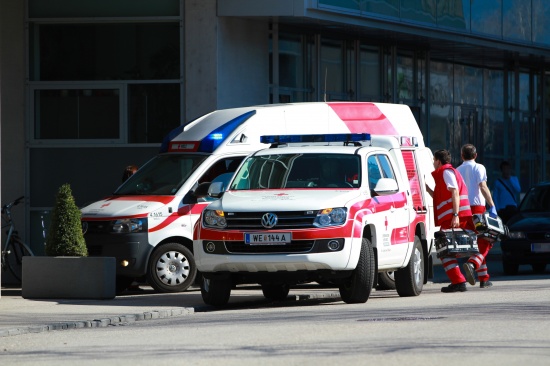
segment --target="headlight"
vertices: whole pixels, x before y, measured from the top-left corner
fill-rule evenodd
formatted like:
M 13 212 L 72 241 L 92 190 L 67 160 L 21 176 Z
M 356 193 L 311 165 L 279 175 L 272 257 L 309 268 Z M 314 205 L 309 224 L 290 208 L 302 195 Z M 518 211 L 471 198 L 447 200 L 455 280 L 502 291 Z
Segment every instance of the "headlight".
M 524 239 L 526 237 L 524 232 L 516 231 L 509 233 L 509 238 L 514 239 Z
M 224 212 L 221 210 L 205 210 L 203 214 L 203 223 L 205 227 L 221 228 L 225 228 L 226 226 L 226 220 L 224 216 Z
M 316 218 L 314 222 L 314 226 L 318 227 L 322 227 L 338 225 L 342 225 L 346 220 L 347 212 L 347 208 L 330 208 L 324 209 L 319 211 Z
M 111 228 L 114 233 L 130 233 L 139 232 L 143 230 L 142 220 L 138 219 L 121 219 L 113 222 Z

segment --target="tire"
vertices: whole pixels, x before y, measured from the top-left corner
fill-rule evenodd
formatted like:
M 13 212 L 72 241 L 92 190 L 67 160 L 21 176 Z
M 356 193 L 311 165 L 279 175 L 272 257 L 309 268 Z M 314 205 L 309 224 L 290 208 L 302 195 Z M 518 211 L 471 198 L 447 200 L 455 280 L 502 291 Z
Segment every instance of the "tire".
M 348 304 L 357 303 L 365 303 L 369 297 L 373 287 L 375 272 L 375 262 L 374 253 L 371 242 L 367 239 L 363 237 L 360 255 L 356 268 L 352 271 L 352 275 L 348 278 L 339 286 L 339 290 L 342 300 Z
M 183 292 L 193 284 L 197 270 L 194 258 L 190 250 L 182 244 L 176 243 L 170 243 L 161 245 L 153 251 L 149 263 L 147 274 L 147 281 L 157 292 L 170 293 Z
M 386 272 L 379 272 L 378 275 L 378 286 L 375 288 L 378 290 L 394 290 L 396 289 L 395 280 L 395 272 L 393 271 L 388 271 Z
M 397 293 L 402 297 L 418 296 L 422 292 L 424 281 L 424 253 L 420 238 L 415 235 L 413 251 L 407 266 L 395 272 L 395 282 Z
M 517 275 L 518 273 L 519 268 L 519 264 L 518 264 L 514 262 L 503 258 L 502 261 L 503 270 L 504 274 L 509 275 Z
M 536 264 L 531 264 L 532 269 L 535 274 L 540 274 L 544 273 L 546 268 L 546 264 L 544 263 L 534 263 Z
M 16 237 L 12 237 L 11 241 L 9 245 L 6 249 L 9 253 L 6 257 L 6 263 L 10 271 L 18 283 L 21 283 L 22 279 L 22 264 L 24 256 L 32 256 L 33 254 L 28 248 L 20 239 Z
M 290 287 L 288 284 L 282 283 L 268 283 L 266 284 L 261 284 L 263 294 L 267 299 L 276 301 L 280 301 L 286 299 L 289 293 Z
M 203 300 L 205 304 L 218 307 L 225 306 L 228 302 L 230 295 L 232 286 L 231 281 L 228 277 L 219 277 L 215 276 L 207 278 L 203 276 L 201 284 L 201 293 Z

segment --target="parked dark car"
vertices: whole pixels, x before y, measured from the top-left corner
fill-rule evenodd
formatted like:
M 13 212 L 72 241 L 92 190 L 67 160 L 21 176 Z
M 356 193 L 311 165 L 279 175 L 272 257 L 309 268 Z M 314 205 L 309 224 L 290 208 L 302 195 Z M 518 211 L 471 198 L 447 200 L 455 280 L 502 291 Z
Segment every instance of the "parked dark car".
M 501 241 L 502 257 L 502 261 L 504 273 L 508 275 L 514 275 L 518 273 L 519 265 L 531 265 L 534 273 L 541 273 L 545 271 L 546 265 L 550 263 L 550 182 L 546 182 L 535 185 L 527 192 L 519 207 L 518 213 L 513 216 L 507 223 L 510 233 L 509 238 Z

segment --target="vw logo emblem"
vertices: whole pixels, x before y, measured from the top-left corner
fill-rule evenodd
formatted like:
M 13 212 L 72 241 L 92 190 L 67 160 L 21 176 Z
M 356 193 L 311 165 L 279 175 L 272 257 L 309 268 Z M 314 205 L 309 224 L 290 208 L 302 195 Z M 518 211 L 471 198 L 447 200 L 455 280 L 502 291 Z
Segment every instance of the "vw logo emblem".
M 262 226 L 268 229 L 272 228 L 277 224 L 278 220 L 278 216 L 272 213 L 267 213 L 263 215 L 261 219 Z

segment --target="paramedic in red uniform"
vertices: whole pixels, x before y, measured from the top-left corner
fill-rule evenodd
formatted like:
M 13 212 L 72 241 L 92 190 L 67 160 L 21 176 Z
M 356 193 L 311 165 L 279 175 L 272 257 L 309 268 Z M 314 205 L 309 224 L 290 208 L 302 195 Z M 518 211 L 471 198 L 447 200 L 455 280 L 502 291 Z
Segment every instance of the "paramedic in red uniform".
M 471 210 L 468 198 L 468 191 L 463 179 L 459 172 L 454 169 L 450 163 L 451 159 L 450 153 L 446 150 L 439 150 L 434 153 L 434 172 L 432 172 L 435 182 L 435 186 L 434 191 L 426 185 L 427 192 L 433 197 L 435 224 L 443 229 L 458 228 L 467 229 L 475 231 L 475 227 L 473 223 Z M 441 260 L 445 272 L 451 281 L 450 285 L 441 289 L 441 291 L 447 293 L 467 291 L 466 280 L 461 272 L 457 259 L 444 256 Z
M 475 146 L 471 144 L 465 144 L 461 150 L 461 155 L 463 162 L 457 169 L 462 176 L 468 189 L 468 193 L 472 214 L 483 214 L 487 210 L 492 218 L 497 218 L 497 212 L 489 189 L 487 185 L 487 176 L 485 167 L 481 164 L 476 163 L 477 152 Z M 478 238 L 478 247 L 479 253 L 469 258 L 463 266 L 468 282 L 472 285 L 476 285 L 475 270 L 479 279 L 481 288 L 487 288 L 492 286 L 492 282 L 490 282 L 486 260 L 487 255 L 492 246 L 492 243 L 482 238 Z

